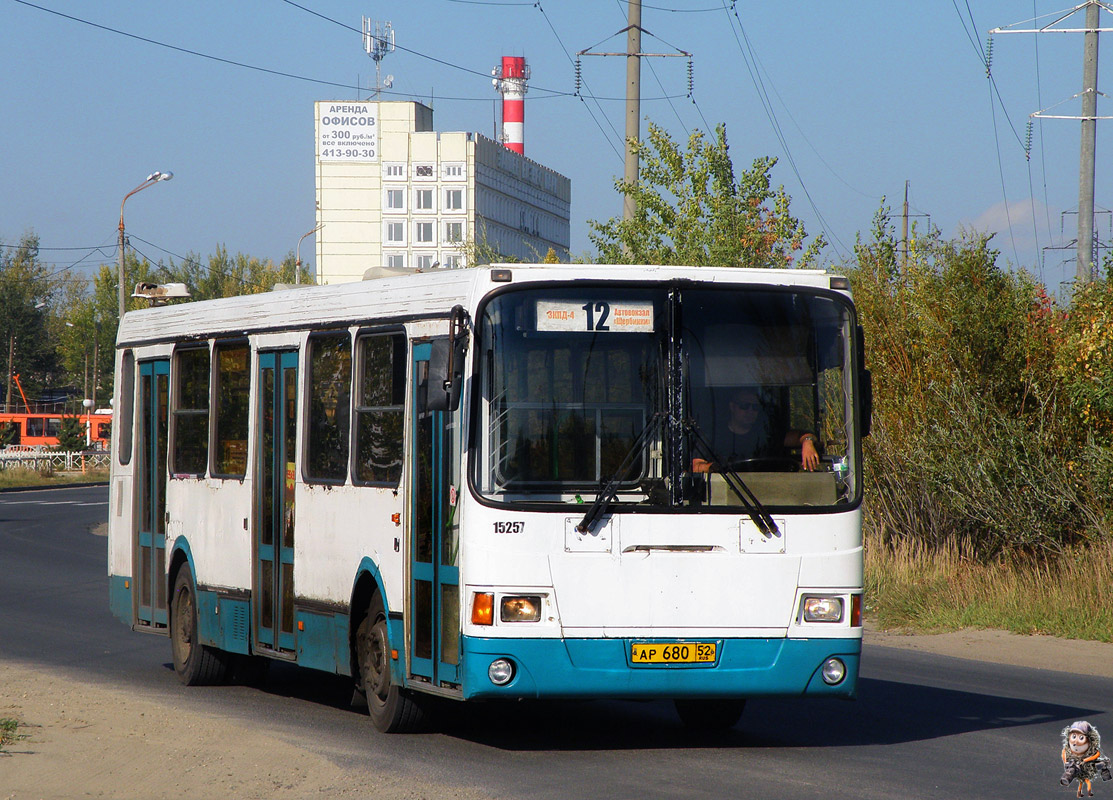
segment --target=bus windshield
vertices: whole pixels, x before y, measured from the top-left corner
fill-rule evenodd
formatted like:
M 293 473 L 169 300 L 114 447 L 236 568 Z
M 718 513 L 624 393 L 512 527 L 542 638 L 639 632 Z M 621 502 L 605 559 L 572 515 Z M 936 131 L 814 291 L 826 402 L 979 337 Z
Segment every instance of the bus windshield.
M 605 485 L 614 488 L 614 506 L 735 508 L 746 503 L 730 485 L 737 476 L 763 505 L 774 507 L 831 506 L 858 500 L 852 370 L 854 319 L 849 301 L 835 293 L 748 286 L 617 287 L 613 285 L 514 290 L 494 297 L 481 311 L 478 341 L 481 435 L 473 463 L 473 481 L 481 496 L 495 502 L 588 504 Z

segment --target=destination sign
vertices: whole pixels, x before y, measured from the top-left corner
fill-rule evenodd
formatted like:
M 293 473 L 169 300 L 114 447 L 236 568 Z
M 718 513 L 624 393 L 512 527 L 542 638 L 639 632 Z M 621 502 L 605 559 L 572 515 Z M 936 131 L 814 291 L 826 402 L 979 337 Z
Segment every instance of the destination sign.
M 582 300 L 560 301 L 537 300 L 536 305 L 537 330 L 543 332 L 591 332 L 650 333 L 654 331 L 654 310 L 652 301 L 591 300 L 586 298 Z

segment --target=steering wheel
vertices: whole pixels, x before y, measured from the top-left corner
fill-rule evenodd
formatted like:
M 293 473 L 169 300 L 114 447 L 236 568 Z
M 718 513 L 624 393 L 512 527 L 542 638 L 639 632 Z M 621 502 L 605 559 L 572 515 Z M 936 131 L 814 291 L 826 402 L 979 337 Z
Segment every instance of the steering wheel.
M 794 458 L 787 456 L 760 456 L 732 461 L 727 464 L 727 469 L 738 472 L 799 472 L 802 464 Z

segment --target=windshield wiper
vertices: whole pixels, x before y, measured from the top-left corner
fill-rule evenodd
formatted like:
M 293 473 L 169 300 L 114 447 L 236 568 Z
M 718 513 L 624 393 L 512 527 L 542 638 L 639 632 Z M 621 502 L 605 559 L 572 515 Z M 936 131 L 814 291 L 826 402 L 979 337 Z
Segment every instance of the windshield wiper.
M 731 469 L 725 460 L 716 454 L 699 429 L 694 420 L 688 419 L 686 426 L 704 455 L 708 456 L 713 465 L 717 466 L 727 485 L 738 498 L 755 525 L 764 536 L 771 537 L 779 536 L 780 532 L 773 518 L 741 478 L 736 470 Z
M 641 432 L 635 439 L 620 465 L 603 485 L 583 518 L 576 528 L 577 532 L 584 534 L 591 532 L 593 526 L 604 513 L 616 496 L 620 485 L 633 463 L 635 456 L 639 455 L 651 434 L 659 427 L 661 419 L 665 416 L 664 412 L 658 412 L 652 416 Z

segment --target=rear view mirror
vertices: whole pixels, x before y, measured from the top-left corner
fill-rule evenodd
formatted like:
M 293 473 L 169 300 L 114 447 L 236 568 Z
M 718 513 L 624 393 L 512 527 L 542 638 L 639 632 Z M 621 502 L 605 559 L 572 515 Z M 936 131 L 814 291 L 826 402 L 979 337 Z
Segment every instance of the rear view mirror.
M 464 378 L 464 363 L 468 346 L 467 315 L 462 306 L 453 307 L 450 319 L 449 337 L 437 339 L 432 342 L 432 349 L 429 366 L 429 383 L 426 403 L 428 410 L 452 412 L 459 408 L 460 400 Z

